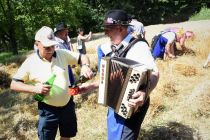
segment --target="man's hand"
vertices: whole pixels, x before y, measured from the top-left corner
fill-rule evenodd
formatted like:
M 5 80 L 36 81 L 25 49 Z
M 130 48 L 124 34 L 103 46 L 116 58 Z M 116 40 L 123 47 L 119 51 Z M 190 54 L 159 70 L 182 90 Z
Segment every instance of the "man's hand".
M 138 108 L 138 107 L 143 105 L 145 101 L 146 97 L 146 93 L 143 91 L 138 91 L 133 94 L 131 99 L 129 100 L 128 105 L 131 107 Z
M 41 94 L 48 95 L 50 91 L 51 87 L 52 86 L 40 83 L 37 83 L 34 87 L 34 92 L 38 94 Z
M 93 72 L 89 66 L 85 64 L 84 63 L 81 67 L 81 75 L 83 75 L 87 78 L 91 79 L 94 75 L 93 76 Z

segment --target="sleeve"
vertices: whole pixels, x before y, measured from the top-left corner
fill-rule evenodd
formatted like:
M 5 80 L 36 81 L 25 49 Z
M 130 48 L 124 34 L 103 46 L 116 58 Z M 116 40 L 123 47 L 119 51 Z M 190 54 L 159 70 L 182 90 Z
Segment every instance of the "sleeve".
M 168 32 L 162 35 L 162 36 L 166 38 L 168 40 L 167 43 L 167 44 L 172 43 L 176 40 L 176 36 L 175 33 L 171 32 Z
M 66 61 L 67 65 L 71 65 L 78 64 L 78 62 L 80 58 L 80 54 L 77 52 L 70 51 L 65 49 L 59 49 L 61 50 L 56 50 L 56 51 L 59 56 L 57 57 L 61 57 L 63 61 L 64 64 Z
M 141 63 L 147 66 L 149 70 L 150 69 L 154 71 L 158 70 L 157 69 L 157 66 L 156 65 L 153 57 L 150 50 L 148 45 L 147 44 L 147 43 L 141 41 L 139 42 L 138 42 L 132 47 L 131 48 L 128 52 L 126 58 L 128 58 L 139 62 L 140 63 Z
M 100 44 L 97 48 L 98 62 L 98 72 L 100 69 L 100 64 L 101 58 L 105 56 L 105 55 L 102 50 L 101 47 L 101 46 Z

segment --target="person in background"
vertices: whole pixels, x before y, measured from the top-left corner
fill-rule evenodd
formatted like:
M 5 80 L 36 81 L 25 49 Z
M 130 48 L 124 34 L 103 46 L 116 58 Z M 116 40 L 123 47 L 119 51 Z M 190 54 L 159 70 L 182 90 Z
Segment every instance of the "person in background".
M 67 26 L 64 22 L 59 22 L 61 23 L 58 23 L 54 29 L 55 38 L 56 40 L 59 44 L 55 46 L 57 47 L 54 48 L 59 49 L 66 49 L 71 51 L 75 51 L 73 50 L 73 46 L 70 39 L 69 34 L 69 30 Z
M 129 16 L 129 20 L 131 20 L 130 25 L 132 25 L 128 27 L 128 32 L 131 32 L 134 37 L 137 38 L 141 38 L 145 39 L 145 31 L 144 26 L 141 22 L 134 18 L 130 17 Z
M 56 46 L 55 44 L 55 49 L 65 49 L 70 51 L 74 51 L 73 48 L 72 43 L 71 45 L 69 34 L 69 30 L 67 26 L 64 22 L 59 22 L 61 23 L 58 23 L 54 29 L 55 40 L 59 43 Z M 70 89 L 72 84 L 73 86 L 75 83 L 75 79 L 73 74 L 72 67 L 75 67 L 75 65 L 68 65 L 69 81 L 69 85 Z
M 176 43 L 180 43 L 179 44 L 182 50 L 184 50 L 186 49 L 185 42 L 187 38 L 192 38 L 194 35 L 188 31 L 186 32 L 184 32 L 182 28 L 169 28 L 162 31 L 160 36 L 156 44 L 153 49 L 153 51 L 152 53 L 154 58 L 160 58 L 164 60 L 168 58 L 172 58 L 172 59 L 176 58 L 176 49 L 177 51 Z
M 159 38 L 153 49 L 153 52 L 152 53 L 154 58 L 157 59 L 155 58 L 160 58 L 165 60 L 167 57 L 172 58 L 172 59 L 176 57 L 175 54 L 174 45 L 176 41 L 176 34 L 174 32 L 168 31 L 169 32 L 162 33 Z
M 90 40 L 92 36 L 92 32 L 90 31 L 88 35 L 85 36 L 84 33 L 84 29 L 82 28 L 78 28 L 77 31 L 78 35 L 77 38 L 77 49 L 79 53 L 80 51 L 80 54 L 86 54 L 86 49 L 85 42 Z
M 107 120 L 107 128 L 108 140 L 137 140 L 140 131 L 141 125 L 143 121 L 147 111 L 150 103 L 150 99 L 146 92 L 141 90 L 134 93 L 129 101 L 129 106 L 133 107 L 138 108 L 136 112 L 130 117 L 132 118 L 125 119 L 114 112 L 115 111 L 111 108 L 108 109 Z M 108 56 L 112 57 L 114 53 L 111 48 L 111 46 L 115 46 L 117 52 L 127 47 L 131 40 L 135 39 L 128 31 L 128 27 L 130 26 L 129 22 L 130 22 L 129 18 L 126 12 L 122 10 L 111 10 L 106 13 L 104 21 L 105 33 L 110 39 L 110 42 L 103 44 L 98 47 L 98 56 L 99 64 L 102 57 Z M 133 60 L 146 65 L 148 69 L 152 70 L 150 78 L 151 83 L 150 88 L 151 92 L 156 86 L 159 78 L 159 73 L 157 67 L 153 58 L 151 54 L 150 49 L 147 43 L 143 41 L 139 41 L 130 48 L 125 56 L 125 58 Z
M 187 48 L 185 42 L 187 41 L 185 40 L 193 39 L 195 35 L 194 34 L 192 31 L 184 31 L 184 30 L 183 28 L 175 27 L 168 27 L 170 28 L 166 28 L 163 32 L 167 32 L 170 31 L 175 33 L 176 35 L 176 43 L 179 43 L 180 46 L 182 50 L 185 50 Z M 176 48 L 176 44 L 175 45 L 175 50 Z
M 75 104 L 73 100 L 73 96 L 67 95 L 68 87 L 68 71 L 67 69 L 68 65 L 77 64 L 81 64 L 81 73 L 87 78 L 92 78 L 93 73 L 89 66 L 90 62 L 87 56 L 75 52 L 69 51 L 63 49 L 55 50 L 55 45 L 59 44 L 55 39 L 54 34 L 52 29 L 46 26 L 44 26 L 36 32 L 35 39 L 35 44 L 38 49 L 39 50 L 26 59 L 20 67 L 17 72 L 13 77 L 10 88 L 18 92 L 25 92 L 32 95 L 39 94 L 44 94 L 45 96 L 43 101 L 39 101 L 38 104 L 39 119 L 38 126 L 38 136 L 40 140 L 54 140 L 58 129 L 59 128 L 61 138 L 59 140 L 68 140 L 72 137 L 76 136 L 77 130 L 77 122 L 75 110 Z M 56 77 L 52 86 L 44 84 L 54 73 Z M 81 87 L 81 93 L 88 89 L 88 85 Z M 33 82 L 33 85 L 26 83 Z

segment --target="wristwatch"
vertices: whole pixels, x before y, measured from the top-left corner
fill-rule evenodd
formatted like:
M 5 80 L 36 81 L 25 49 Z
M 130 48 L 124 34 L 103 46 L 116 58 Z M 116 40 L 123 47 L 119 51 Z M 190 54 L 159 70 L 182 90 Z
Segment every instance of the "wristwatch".
M 90 64 L 83 64 L 80 66 L 85 66 L 90 67 Z

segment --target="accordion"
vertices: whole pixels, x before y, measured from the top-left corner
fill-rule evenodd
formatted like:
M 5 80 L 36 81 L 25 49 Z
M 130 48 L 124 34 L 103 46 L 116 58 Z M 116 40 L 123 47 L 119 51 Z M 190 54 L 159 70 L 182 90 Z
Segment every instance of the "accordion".
M 150 69 L 149 71 L 146 66 L 130 59 L 113 57 L 112 58 L 108 57 L 105 57 L 101 59 L 100 70 L 100 75 L 98 99 L 98 103 L 107 106 L 111 107 L 116 113 L 126 119 L 131 117 L 131 116 L 137 108 L 132 108 L 128 106 L 128 102 L 129 100 L 136 91 L 141 90 L 148 92 L 149 84 Z

